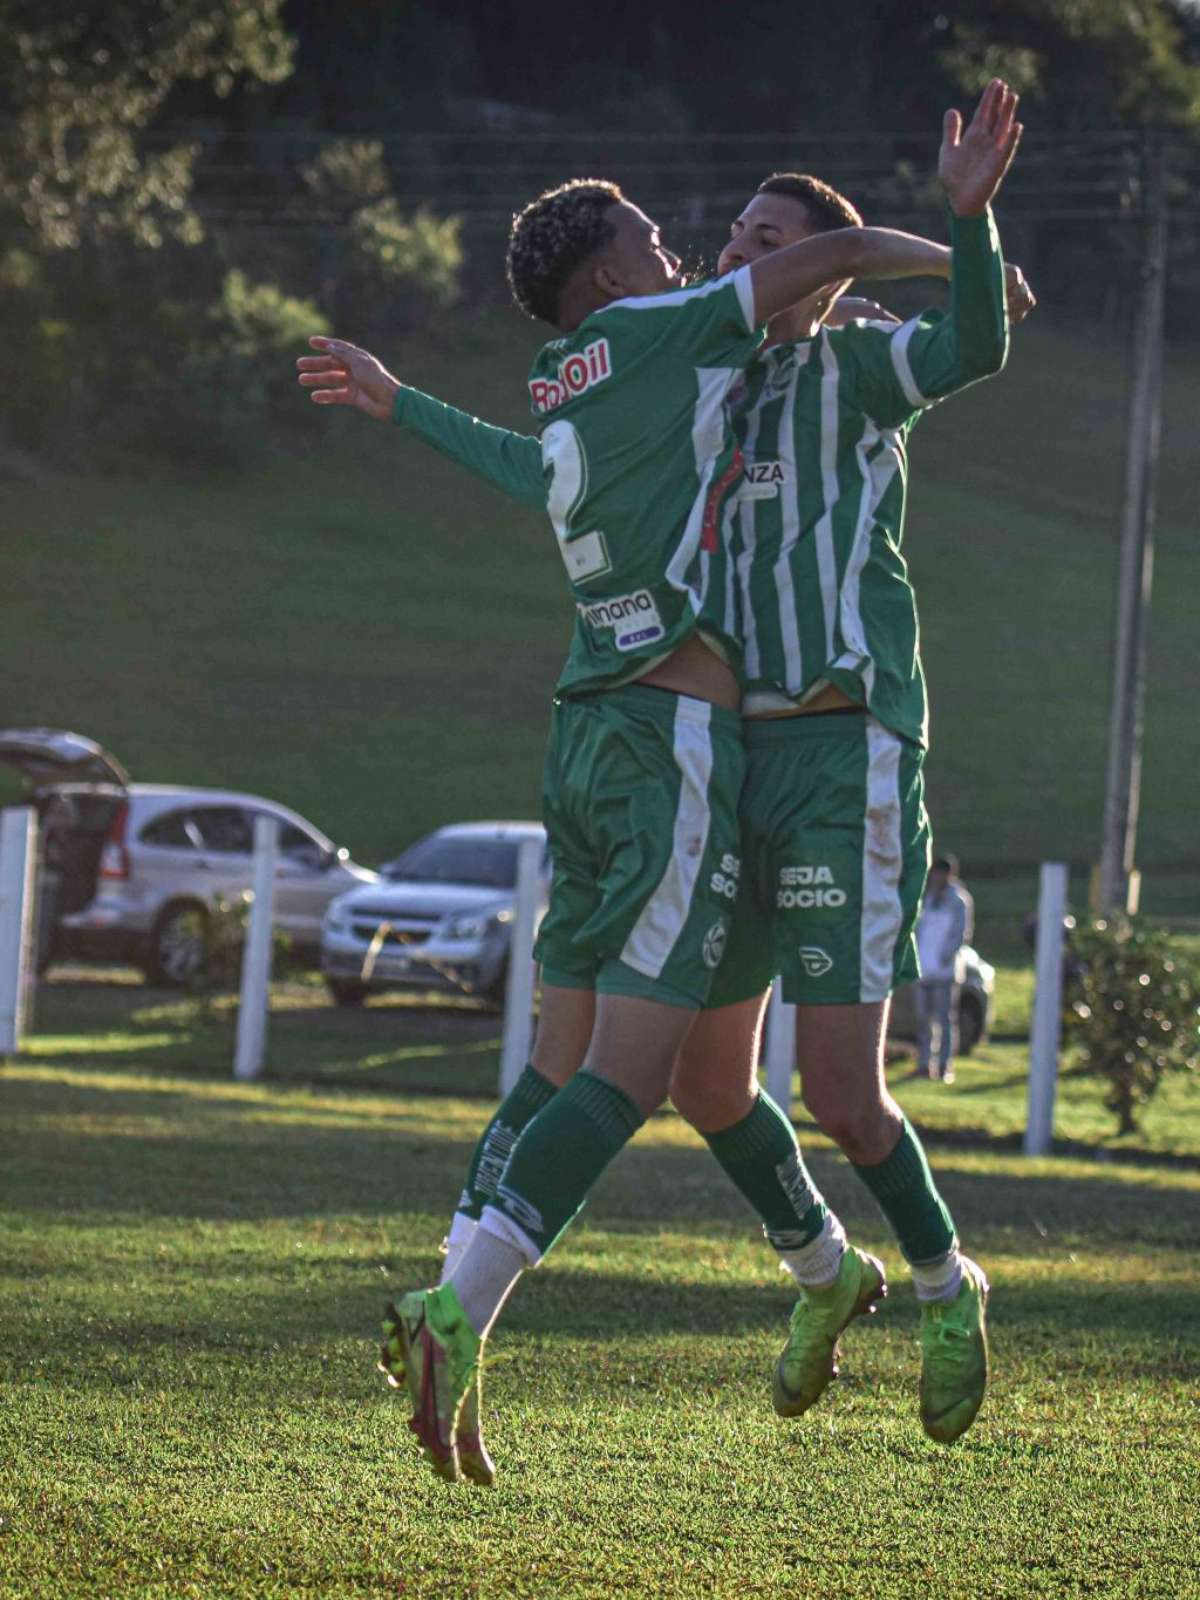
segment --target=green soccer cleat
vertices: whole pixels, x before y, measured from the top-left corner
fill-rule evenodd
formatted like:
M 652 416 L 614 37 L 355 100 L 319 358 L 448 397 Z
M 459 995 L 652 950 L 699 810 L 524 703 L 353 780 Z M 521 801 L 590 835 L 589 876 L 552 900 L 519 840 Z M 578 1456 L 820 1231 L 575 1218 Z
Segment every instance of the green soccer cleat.
M 798 1416 L 814 1404 L 837 1373 L 838 1343 L 840 1334 L 854 1317 L 875 1312 L 877 1302 L 887 1296 L 884 1268 L 876 1258 L 849 1246 L 843 1255 L 836 1279 L 827 1288 L 804 1287 L 791 1315 L 789 1337 L 775 1370 L 773 1393 L 775 1412 L 784 1417 Z
M 414 1410 L 409 1425 L 418 1438 L 432 1470 L 447 1481 L 456 1481 L 462 1476 L 456 1434 L 458 1416 L 468 1392 L 475 1387 L 482 1343 L 464 1314 L 453 1287 L 448 1284 L 436 1289 L 412 1292 L 403 1298 L 398 1307 L 389 1304 L 383 1326 L 384 1338 L 379 1365 L 393 1386 L 406 1385 Z
M 982 1404 L 988 1379 L 988 1353 L 985 1312 L 990 1285 L 982 1269 L 968 1258 L 962 1258 L 963 1281 L 953 1300 L 922 1303 L 921 1317 L 922 1372 L 920 1390 L 921 1421 L 927 1436 L 946 1445 L 958 1439 L 972 1424 Z

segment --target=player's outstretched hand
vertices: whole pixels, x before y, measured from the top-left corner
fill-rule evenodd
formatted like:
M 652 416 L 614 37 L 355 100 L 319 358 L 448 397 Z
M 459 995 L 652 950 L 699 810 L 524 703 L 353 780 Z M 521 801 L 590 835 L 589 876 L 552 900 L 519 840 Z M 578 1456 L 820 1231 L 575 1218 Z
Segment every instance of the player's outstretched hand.
M 1015 154 L 1024 128 L 1014 120 L 1018 95 L 1001 79 L 992 79 L 984 92 L 969 125 L 964 130 L 961 115 L 957 110 L 949 110 L 944 117 L 943 140 L 939 156 L 938 174 L 954 214 L 965 217 L 982 215 L 998 190 Z
M 1015 326 L 1023 322 L 1038 303 L 1019 266 L 1012 263 L 1005 263 L 1005 283 L 1008 314 L 1010 323 Z
M 348 342 L 315 335 L 307 342 L 320 354 L 297 358 L 299 384 L 310 391 L 312 400 L 317 404 L 353 406 L 380 420 L 388 421 L 400 384 L 373 355 Z

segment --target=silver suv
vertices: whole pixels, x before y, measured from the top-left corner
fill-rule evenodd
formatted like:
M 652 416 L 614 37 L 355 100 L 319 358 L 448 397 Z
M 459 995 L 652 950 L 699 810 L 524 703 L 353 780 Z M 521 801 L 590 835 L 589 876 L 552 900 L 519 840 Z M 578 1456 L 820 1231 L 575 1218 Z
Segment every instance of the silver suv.
M 330 904 L 322 931 L 321 964 L 331 993 L 338 1005 L 360 1005 L 370 991 L 399 986 L 439 989 L 480 996 L 495 1006 L 503 1003 L 510 943 L 519 844 L 523 838 L 536 837 L 542 848 L 542 895 L 550 874 L 543 827 L 535 822 L 480 822 L 445 826 L 417 842 L 381 869 L 382 882 L 354 890 Z
M 327 904 L 351 888 L 376 883 L 379 875 L 360 866 L 304 818 L 272 800 L 233 791 L 131 783 L 120 764 L 91 741 L 58 729 L 0 731 L 0 762 L 22 774 L 26 802 L 34 804 L 40 817 L 41 869 L 39 963 L 68 958 L 132 963 L 143 968 L 148 981 L 176 986 L 188 983 L 202 961 L 206 920 L 216 903 L 240 898 L 253 884 L 253 818 L 263 813 L 280 819 L 280 854 L 275 893 L 275 924 L 300 952 L 316 953 Z

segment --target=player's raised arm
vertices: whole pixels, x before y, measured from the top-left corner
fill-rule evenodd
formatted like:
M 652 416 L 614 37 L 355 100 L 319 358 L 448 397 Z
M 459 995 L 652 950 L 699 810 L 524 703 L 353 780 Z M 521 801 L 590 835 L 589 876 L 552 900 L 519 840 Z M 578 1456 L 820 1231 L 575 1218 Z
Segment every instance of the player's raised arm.
M 1005 266 L 989 203 L 1012 160 L 1021 131 L 1014 119 L 1016 96 L 996 79 L 986 90 L 966 131 L 958 112 L 947 112 L 938 169 L 951 209 L 952 262 L 949 312 L 925 310 L 882 338 L 872 331 L 847 343 L 843 358 L 856 366 L 856 392 L 875 421 L 892 426 L 965 387 L 1000 371 L 1007 358 L 1009 317 L 1020 322 L 1036 302 L 1019 269 Z
M 988 85 L 966 129 L 957 110 L 945 115 L 938 171 L 951 210 L 952 266 L 949 316 L 935 323 L 919 322 L 892 363 L 905 372 L 912 391 L 924 405 L 1001 370 L 1008 351 L 1008 314 L 1021 321 L 1035 302 L 1018 269 L 1006 269 L 989 205 L 1013 160 L 1022 130 L 1015 117 L 1018 96 L 998 78 Z
M 540 445 L 536 438 L 493 426 L 398 381 L 373 355 L 345 341 L 316 336 L 308 342 L 319 354 L 298 358 L 299 382 L 316 404 L 352 406 L 379 420 L 391 420 L 451 460 L 478 475 L 503 494 L 543 511 L 546 504 Z
M 914 235 L 888 229 L 847 227 L 826 232 L 782 248 L 753 262 L 749 269 L 754 296 L 754 317 L 758 325 L 832 283 L 859 277 L 879 279 L 929 275 L 947 278 L 950 272 L 950 250 L 945 246 Z
M 882 228 L 834 230 L 781 249 L 751 265 L 756 320 L 760 323 L 832 282 L 850 277 L 882 278 L 950 274 L 948 249 L 912 235 Z M 1014 117 L 1019 97 L 1001 80 L 994 78 L 985 91 L 966 131 L 957 110 L 945 113 L 938 173 L 954 213 L 959 218 L 984 217 L 1010 166 L 1023 130 Z

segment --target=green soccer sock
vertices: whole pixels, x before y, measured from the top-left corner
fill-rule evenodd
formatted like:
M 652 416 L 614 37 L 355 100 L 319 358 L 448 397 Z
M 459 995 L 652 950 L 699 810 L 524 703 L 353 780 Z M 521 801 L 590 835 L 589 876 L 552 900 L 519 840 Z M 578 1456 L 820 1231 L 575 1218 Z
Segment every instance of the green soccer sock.
M 873 1195 L 894 1232 L 903 1255 L 910 1264 L 936 1262 L 956 1247 L 956 1234 L 952 1218 L 936 1187 L 921 1142 L 906 1117 L 899 1141 L 884 1162 L 866 1166 L 854 1164 L 854 1169 Z
M 515 1147 L 485 1212 L 483 1228 L 504 1236 L 506 1223 L 515 1224 L 523 1240 L 535 1246 L 538 1258 L 546 1253 L 580 1210 L 595 1180 L 645 1121 L 636 1104 L 620 1089 L 586 1070 L 581 1072 L 531 1121 Z
M 494 1196 L 497 1184 L 518 1137 L 530 1122 L 558 1093 L 557 1086 L 528 1064 L 516 1084 L 499 1107 L 481 1136 L 472 1155 L 465 1184 L 457 1208 L 457 1213 L 477 1222 L 484 1207 Z
M 765 1235 L 777 1252 L 796 1251 L 811 1243 L 822 1231 L 828 1211 L 803 1162 L 791 1121 L 765 1092 L 760 1092 L 751 1111 L 736 1124 L 719 1132 L 703 1135 L 713 1155 L 762 1221 Z

